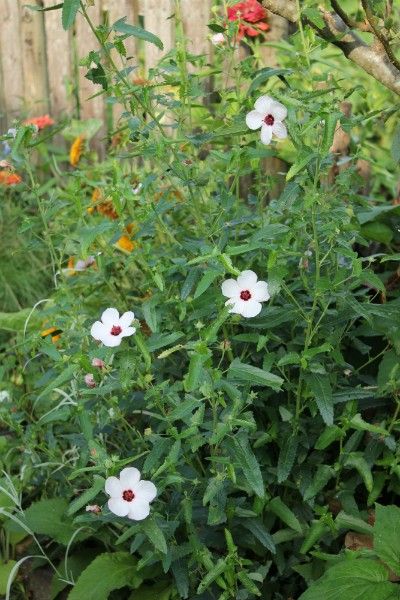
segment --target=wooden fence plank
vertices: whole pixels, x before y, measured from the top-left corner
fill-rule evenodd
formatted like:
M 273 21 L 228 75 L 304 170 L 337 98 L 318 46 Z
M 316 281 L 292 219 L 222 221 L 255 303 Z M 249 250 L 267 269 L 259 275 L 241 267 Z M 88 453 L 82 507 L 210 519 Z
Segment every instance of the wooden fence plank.
M 9 125 L 12 117 L 17 115 L 23 101 L 24 91 L 22 67 L 21 36 L 19 7 L 15 0 L 2 0 L 2 7 L 0 29 L 0 56 L 2 77 L 3 101 L 1 112 L 5 113 L 4 121 Z
M 72 100 L 68 96 L 68 83 L 72 78 L 70 33 L 63 30 L 61 22 L 61 10 L 44 12 L 45 25 L 47 65 L 49 91 L 50 109 L 52 116 L 58 116 L 72 109 L 74 104 Z M 54 0 L 44 0 L 45 7 L 54 5 Z
M 181 10 L 184 32 L 186 36 L 187 49 L 189 53 L 198 55 L 203 54 L 210 54 L 210 45 L 209 36 L 211 32 L 207 26 L 211 19 L 211 6 L 212 4 L 210 0 L 203 0 L 200 2 L 193 2 L 193 0 L 180 0 Z
M 47 69 L 45 51 L 45 42 L 43 13 L 34 11 L 24 6 L 24 0 L 19 0 L 22 46 L 22 60 L 25 104 L 30 116 L 36 116 L 48 112 L 49 108 L 48 97 L 47 74 Z M 39 1 L 35 0 L 34 4 L 39 5 Z
M 164 51 L 159 50 L 154 44 L 145 43 L 145 66 L 147 70 L 155 66 L 162 56 L 173 47 L 175 36 L 174 20 L 169 18 L 174 12 L 174 5 L 172 0 L 142 0 L 139 6 L 140 13 L 144 19 L 144 28 L 158 36 L 162 41 L 164 45 Z

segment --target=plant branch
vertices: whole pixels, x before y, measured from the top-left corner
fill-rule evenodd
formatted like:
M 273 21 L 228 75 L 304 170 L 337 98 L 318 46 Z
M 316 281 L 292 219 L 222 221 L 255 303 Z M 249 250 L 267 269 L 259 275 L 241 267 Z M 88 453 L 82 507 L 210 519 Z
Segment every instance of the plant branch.
M 381 43 L 389 59 L 396 68 L 400 70 L 400 63 L 395 56 L 389 42 L 377 25 L 375 16 L 373 14 L 370 6 L 368 0 L 360 0 L 365 13 L 367 20 L 370 25 L 373 32 L 376 37 Z
M 375 45 L 368 45 L 355 33 L 351 31 L 339 14 L 330 12 L 320 7 L 320 13 L 325 23 L 325 27 L 320 27 L 306 18 L 302 18 L 303 23 L 313 28 L 320 37 L 338 47 L 346 57 L 389 89 L 400 96 L 400 69 L 389 58 L 383 48 L 379 48 Z M 295 2 L 291 0 L 263 0 L 263 5 L 273 13 L 281 16 L 294 23 L 298 21 L 299 17 Z

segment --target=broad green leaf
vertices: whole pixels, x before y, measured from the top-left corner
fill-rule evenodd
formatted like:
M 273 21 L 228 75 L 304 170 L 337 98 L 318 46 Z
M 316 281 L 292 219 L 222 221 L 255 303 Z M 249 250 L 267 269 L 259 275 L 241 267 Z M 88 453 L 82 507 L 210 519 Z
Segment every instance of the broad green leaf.
M 81 574 L 69 595 L 67 600 L 106 600 L 111 592 L 122 588 L 126 586 L 137 588 L 142 583 L 142 579 L 136 569 L 137 561 L 133 556 L 126 552 L 119 552 L 115 553 L 105 553 L 97 556 L 85 570 Z
M 300 596 L 299 600 L 400 600 L 400 587 L 388 581 L 389 574 L 387 568 L 376 561 L 367 559 L 348 559 L 328 569 L 326 573 L 304 593 Z
M 70 29 L 74 23 L 78 10 L 80 7 L 80 0 L 64 0 L 62 8 L 62 23 L 64 30 Z
M 282 501 L 280 497 L 276 497 L 270 501 L 266 509 L 272 512 L 279 517 L 282 522 L 292 529 L 302 534 L 303 529 L 299 521 L 296 516 L 290 508 Z
M 374 548 L 379 557 L 396 575 L 400 576 L 400 508 L 396 506 L 384 506 L 376 504 L 374 532 Z
M 284 441 L 281 448 L 278 460 L 277 473 L 278 483 L 284 482 L 288 477 L 293 467 L 294 462 L 296 457 L 297 451 L 298 442 L 296 437 L 291 434 Z
M 259 464 L 254 454 L 246 437 L 244 436 L 235 436 L 230 447 L 233 459 L 239 464 L 248 483 L 256 495 L 262 498 L 265 495 L 264 484 Z
M 374 222 L 367 223 L 361 227 L 361 234 L 368 240 L 376 241 L 384 244 L 389 245 L 393 238 L 393 230 L 387 225 L 383 223 L 376 221 L 372 221 Z
M 276 391 L 279 391 L 283 382 L 282 378 L 262 369 L 243 363 L 238 359 L 234 359 L 230 365 L 228 372 L 228 379 L 251 383 L 253 385 L 270 387 Z
M 346 514 L 344 511 L 340 511 L 335 520 L 335 524 L 338 529 L 348 530 L 352 530 L 364 534 L 371 535 L 373 532 L 373 527 L 365 521 L 353 515 Z
M 84 506 L 90 502 L 100 491 L 104 489 L 105 482 L 104 478 L 94 474 L 94 481 L 93 485 L 79 496 L 79 497 L 72 501 L 67 510 L 67 515 L 73 515 Z
M 145 534 L 156 549 L 162 553 L 166 555 L 168 550 L 166 540 L 164 535 L 154 518 L 150 517 L 145 520 L 142 525 L 142 529 Z
M 61 544 L 67 545 L 76 529 L 65 517 L 67 511 L 68 505 L 67 501 L 62 498 L 55 498 L 51 499 L 43 499 L 30 505 L 25 512 L 25 523 L 35 534 L 42 534 L 51 537 Z
M 333 415 L 334 417 L 332 391 L 329 376 L 330 375 L 324 374 L 311 373 L 306 376 L 306 379 L 311 390 L 314 395 L 317 406 L 322 418 L 326 425 L 331 426 L 333 423 Z
M 324 429 L 317 440 L 314 446 L 316 450 L 323 450 L 327 448 L 331 444 L 335 441 L 339 440 L 345 436 L 345 434 L 337 425 L 333 425 Z
M 157 46 L 161 50 L 163 50 L 163 44 L 161 40 L 157 36 L 150 32 L 138 26 L 131 25 L 126 22 L 126 17 L 125 17 L 115 22 L 112 26 L 112 29 L 118 33 L 138 38 L 151 43 Z

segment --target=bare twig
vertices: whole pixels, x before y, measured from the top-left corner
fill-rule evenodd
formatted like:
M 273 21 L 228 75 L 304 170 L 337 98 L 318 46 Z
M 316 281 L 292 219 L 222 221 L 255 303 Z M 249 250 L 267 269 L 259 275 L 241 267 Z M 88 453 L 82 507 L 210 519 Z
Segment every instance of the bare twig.
M 320 13 L 325 23 L 325 27 L 319 27 L 306 18 L 302 19 L 305 24 L 313 28 L 320 37 L 338 47 L 346 57 L 389 89 L 400 96 L 400 69 L 391 61 L 386 53 L 373 45 L 366 44 L 355 32 L 351 31 L 338 13 L 332 13 L 320 7 Z M 294 0 L 263 0 L 264 6 L 272 12 L 286 18 L 291 22 L 296 22 L 299 17 Z
M 382 31 L 379 27 L 373 14 L 370 6 L 368 0 L 360 0 L 365 13 L 367 20 L 370 25 L 372 30 L 376 37 L 381 43 L 389 59 L 396 68 L 400 70 L 400 63 L 395 56 L 392 50 L 389 42 Z

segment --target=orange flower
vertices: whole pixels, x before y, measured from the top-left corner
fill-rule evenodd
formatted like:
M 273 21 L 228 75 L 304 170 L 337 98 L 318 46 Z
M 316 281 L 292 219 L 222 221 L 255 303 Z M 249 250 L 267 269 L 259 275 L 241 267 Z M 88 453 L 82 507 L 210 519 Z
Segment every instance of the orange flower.
M 102 191 L 98 188 L 94 188 L 92 195 L 92 201 L 96 206 L 87 208 L 87 213 L 92 214 L 95 209 L 102 214 L 115 221 L 118 217 L 118 215 L 114 208 L 112 201 L 108 199 L 101 201 L 103 197 Z
M 32 124 L 37 126 L 39 130 L 44 129 L 45 127 L 53 125 L 56 122 L 47 114 L 45 115 L 28 119 L 24 121 L 24 125 L 28 125 Z
M 44 338 L 51 334 L 51 341 L 54 343 L 58 341 L 60 339 L 62 331 L 58 328 L 54 326 L 42 331 L 40 334 L 42 338 Z
M 76 167 L 78 164 L 84 150 L 85 137 L 79 135 L 73 142 L 70 149 L 69 157 L 71 166 Z
M 11 171 L 0 171 L 0 184 L 1 184 L 9 186 L 19 184 L 22 180 L 22 179 L 18 174 L 10 172 Z
M 133 250 L 137 244 L 137 243 L 131 240 L 128 236 L 124 234 L 120 237 L 118 241 L 116 242 L 115 247 L 124 252 L 130 254 Z

